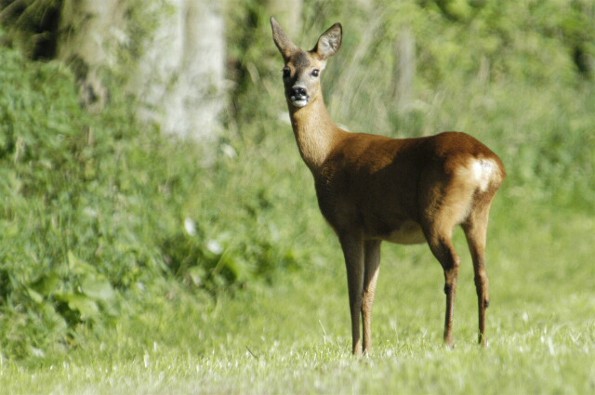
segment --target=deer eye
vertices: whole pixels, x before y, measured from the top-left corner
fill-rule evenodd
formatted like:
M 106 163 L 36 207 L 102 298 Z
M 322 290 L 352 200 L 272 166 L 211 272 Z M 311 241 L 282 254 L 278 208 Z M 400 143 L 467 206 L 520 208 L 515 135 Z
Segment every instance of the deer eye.
M 314 77 L 318 77 L 320 73 L 320 70 L 318 69 L 314 69 L 313 71 L 312 69 L 311 75 Z
M 289 78 L 291 73 L 290 68 L 288 67 L 284 67 L 282 71 L 283 73 L 283 78 Z

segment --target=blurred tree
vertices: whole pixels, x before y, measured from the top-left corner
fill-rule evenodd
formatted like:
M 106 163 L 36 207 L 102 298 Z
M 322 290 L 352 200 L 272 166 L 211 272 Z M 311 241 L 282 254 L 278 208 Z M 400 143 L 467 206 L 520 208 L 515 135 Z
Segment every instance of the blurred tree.
M 169 0 L 167 9 L 158 10 L 159 22 L 155 33 L 146 41 L 145 50 L 139 65 L 139 71 L 131 81 L 131 88 L 141 99 L 140 115 L 142 119 L 157 121 L 165 131 L 184 137 L 191 137 L 202 141 L 213 140 L 219 128 L 219 116 L 225 104 L 224 86 L 225 70 L 225 37 L 223 13 L 219 2 L 208 0 Z
M 124 44 L 127 38 L 124 31 L 125 23 L 124 12 L 125 10 L 117 0 L 107 0 L 99 2 L 88 0 L 64 0 L 59 13 L 55 16 L 59 22 L 59 32 L 56 36 L 56 57 L 72 65 L 80 85 L 81 101 L 91 111 L 100 111 L 105 105 L 108 99 L 108 90 L 98 74 L 101 68 L 114 66 L 117 62 L 117 44 Z
M 416 62 L 415 59 L 415 38 L 410 28 L 403 28 L 396 42 L 396 50 L 395 75 L 395 79 L 393 95 L 397 103 L 397 107 L 400 112 L 406 112 L 411 106 L 413 98 L 413 89 L 415 77 Z
M 157 123 L 166 132 L 203 141 L 212 140 L 219 130 L 218 117 L 224 106 L 225 45 L 223 13 L 220 3 L 207 0 L 155 0 L 151 1 L 131 0 L 0 0 L 0 23 L 9 27 L 13 43 L 22 48 L 23 52 L 32 59 L 47 60 L 57 58 L 69 64 L 76 74 L 81 90 L 81 102 L 92 111 L 100 111 L 109 99 L 109 90 L 106 84 L 106 75 L 116 76 L 117 84 L 124 86 L 128 92 L 139 99 L 138 115 L 143 120 Z
M 219 120 L 228 99 L 230 109 L 225 118 L 227 128 L 258 117 L 271 106 L 264 105 L 262 90 L 272 90 L 261 77 L 274 68 L 271 59 L 277 59 L 268 34 L 268 17 L 275 15 L 296 41 L 339 19 L 345 23 L 344 53 L 357 43 L 374 57 L 376 66 L 396 70 L 397 77 L 382 86 L 390 86 L 401 110 L 414 100 L 415 83 L 434 84 L 454 68 L 479 76 L 482 82 L 512 75 L 538 82 L 543 76 L 548 78 L 556 67 L 551 67 L 552 51 L 557 51 L 554 61 L 570 65 L 568 75 L 577 74 L 587 79 L 592 78 L 595 62 L 595 6 L 592 0 L 551 0 L 520 2 L 502 2 L 483 0 L 411 0 L 389 3 L 378 0 L 357 0 L 347 7 L 345 0 L 226 0 L 222 1 L 202 0 L 0 0 L 0 23 L 9 33 L 2 40 L 19 46 L 32 59 L 63 59 L 74 69 L 80 84 L 82 101 L 89 109 L 99 111 L 110 97 L 104 81 L 106 69 L 117 74 L 117 85 L 124 87 L 141 102 L 137 113 L 142 120 L 158 123 L 165 132 L 206 141 L 218 136 Z M 359 68 L 357 63 L 347 59 L 334 62 L 345 69 L 337 82 L 329 72 L 327 89 L 348 92 L 343 85 L 356 80 L 364 87 L 368 77 L 355 75 Z M 350 100 L 336 96 L 336 100 L 329 100 L 329 106 L 338 113 L 336 106 L 348 104 Z M 355 51 L 355 59 L 362 60 L 364 51 Z M 226 79 L 233 82 L 226 91 Z

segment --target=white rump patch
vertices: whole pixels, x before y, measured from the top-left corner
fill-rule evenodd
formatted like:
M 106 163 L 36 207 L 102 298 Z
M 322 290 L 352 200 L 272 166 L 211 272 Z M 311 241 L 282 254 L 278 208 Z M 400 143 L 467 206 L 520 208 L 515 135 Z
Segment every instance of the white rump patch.
M 499 174 L 499 170 L 497 164 L 493 160 L 489 159 L 475 159 L 471 162 L 471 166 L 470 168 L 472 177 L 474 178 L 478 185 L 478 187 L 481 192 L 485 192 L 488 188 L 491 182 L 495 176 Z

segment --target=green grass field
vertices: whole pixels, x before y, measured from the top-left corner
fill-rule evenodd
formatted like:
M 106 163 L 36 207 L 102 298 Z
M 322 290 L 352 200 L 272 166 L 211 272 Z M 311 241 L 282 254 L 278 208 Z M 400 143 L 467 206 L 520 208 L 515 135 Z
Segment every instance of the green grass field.
M 455 316 L 456 347 L 453 351 L 441 345 L 443 303 L 441 270 L 425 246 L 403 247 L 385 244 L 374 322 L 375 350 L 369 358 L 358 359 L 351 356 L 345 276 L 337 244 L 330 235 L 307 241 L 321 253 L 313 261 L 304 262 L 299 274 L 280 274 L 271 286 L 257 285 L 242 291 L 241 298 L 223 295 L 215 301 L 173 288 L 167 302 L 149 302 L 141 315 L 123 317 L 113 330 L 94 341 L 88 339 L 68 355 L 23 365 L 3 360 L 0 370 L 0 387 L 3 393 L 102 393 L 109 394 L 146 393 L 342 393 L 588 394 L 595 390 L 595 366 L 593 359 L 595 340 L 595 294 L 592 283 L 594 246 L 589 240 L 595 229 L 593 218 L 551 211 L 545 224 L 540 217 L 548 207 L 515 208 L 513 202 L 502 199 L 495 206 L 489 249 L 492 303 L 489 312 L 489 347 L 483 350 L 476 345 L 476 304 L 469 256 L 465 252 Z M 457 237 L 457 247 L 464 249 L 463 237 Z

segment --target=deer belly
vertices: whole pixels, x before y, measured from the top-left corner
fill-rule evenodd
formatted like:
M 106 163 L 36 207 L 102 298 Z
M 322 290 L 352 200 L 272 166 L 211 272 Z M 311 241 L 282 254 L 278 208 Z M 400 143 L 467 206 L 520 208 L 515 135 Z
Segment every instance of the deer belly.
M 413 244 L 424 243 L 426 240 L 420 225 L 413 221 L 405 221 L 400 223 L 400 225 L 389 233 L 379 238 L 383 240 L 399 244 Z

